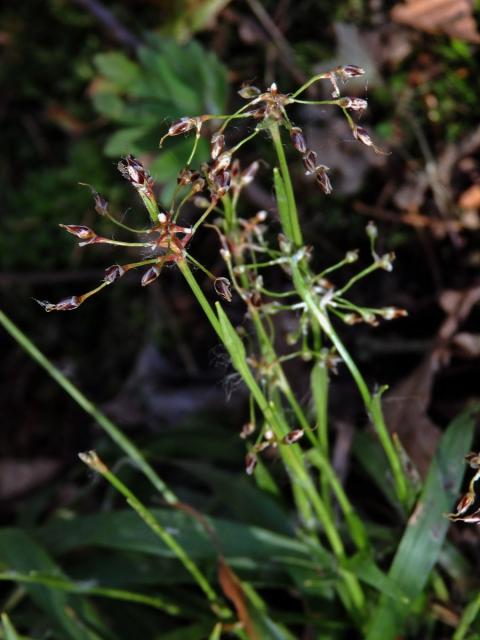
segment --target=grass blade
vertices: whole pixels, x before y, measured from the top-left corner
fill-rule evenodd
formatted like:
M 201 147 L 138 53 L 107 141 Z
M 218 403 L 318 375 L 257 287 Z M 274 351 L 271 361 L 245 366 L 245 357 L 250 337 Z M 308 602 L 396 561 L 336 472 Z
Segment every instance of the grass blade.
M 393 585 L 398 589 L 411 601 L 420 596 L 438 559 L 450 523 L 444 516 L 458 495 L 464 471 L 463 457 L 469 450 L 472 440 L 475 421 L 474 414 L 478 411 L 478 407 L 460 414 L 448 427 L 441 440 L 436 454 L 431 464 L 423 490 L 404 532 L 389 572 L 389 577 Z M 410 611 L 408 605 L 398 600 L 382 596 L 369 628 L 366 640 L 392 640 L 400 635 Z

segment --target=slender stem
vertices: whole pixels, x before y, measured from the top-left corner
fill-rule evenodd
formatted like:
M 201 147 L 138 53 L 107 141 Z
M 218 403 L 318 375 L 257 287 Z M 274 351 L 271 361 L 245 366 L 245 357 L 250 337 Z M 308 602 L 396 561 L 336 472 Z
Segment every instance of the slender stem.
M 95 452 L 91 451 L 80 455 L 81 460 L 95 471 L 99 473 L 125 498 L 127 502 L 137 514 L 153 532 L 174 554 L 181 562 L 197 583 L 211 603 L 219 604 L 217 595 L 206 578 L 195 563 L 180 544 L 175 539 L 160 523 L 151 512 L 123 482 L 100 460 Z
M 220 339 L 222 340 L 222 334 L 220 324 L 216 315 L 210 304 L 196 280 L 185 258 L 177 262 L 179 269 L 189 285 L 192 291 L 207 317 L 210 323 Z
M 408 499 L 408 485 L 396 450 L 383 418 L 379 396 L 372 396 L 364 379 L 357 366 L 335 331 L 326 313 L 320 309 L 307 287 L 296 263 L 292 259 L 292 273 L 294 282 L 300 296 L 305 302 L 312 315 L 332 342 L 348 368 L 357 385 L 367 411 L 371 418 L 378 436 L 387 456 L 393 474 L 397 495 L 402 504 L 406 504 Z
M 173 603 L 168 602 L 159 597 L 112 587 L 101 587 L 89 585 L 89 582 L 73 582 L 67 579 L 54 575 L 47 575 L 34 572 L 27 574 L 22 574 L 16 571 L 0 572 L 0 581 L 10 581 L 21 583 L 36 584 L 63 591 L 70 593 L 92 596 L 97 596 L 147 605 L 163 611 L 171 615 L 177 616 L 183 613 L 181 607 Z
M 13 338 L 29 355 L 35 361 L 57 382 L 84 411 L 90 415 L 111 438 L 137 466 L 152 483 L 162 496 L 167 504 L 175 505 L 179 502 L 177 498 L 146 460 L 141 452 L 121 430 L 92 403 L 86 397 L 55 365 L 46 358 L 23 332 L 0 310 L 0 323 Z
M 285 187 L 286 194 L 290 219 L 290 226 L 292 233 L 292 239 L 297 248 L 303 245 L 303 239 L 298 217 L 297 207 L 287 162 L 282 142 L 278 124 L 274 123 L 269 128 L 272 138 L 279 163 L 280 170 Z
M 201 216 L 192 227 L 192 236 L 194 235 L 197 229 L 204 221 L 215 207 L 215 203 L 211 203 Z

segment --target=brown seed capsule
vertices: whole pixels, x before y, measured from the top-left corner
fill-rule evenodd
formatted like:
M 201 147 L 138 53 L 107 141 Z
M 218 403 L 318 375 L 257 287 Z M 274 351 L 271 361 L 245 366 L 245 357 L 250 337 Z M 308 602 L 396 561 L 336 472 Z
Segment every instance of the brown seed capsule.
M 233 301 L 232 300 L 231 286 L 230 282 L 227 278 L 223 277 L 215 278 L 214 284 L 214 288 L 217 294 L 224 299 L 229 302 Z
M 196 127 L 197 123 L 196 119 L 189 117 L 183 117 L 176 122 L 171 125 L 168 131 L 168 136 L 175 136 L 180 135 L 189 131 Z
M 82 301 L 80 297 L 76 296 L 72 296 L 62 300 L 55 304 L 47 301 L 34 300 L 44 308 L 46 312 L 59 311 L 66 311 L 73 310 L 79 307 Z
M 373 146 L 373 143 L 367 131 L 364 127 L 359 126 L 355 126 L 352 131 L 354 137 L 361 142 L 367 146 Z
M 322 165 L 318 165 L 315 170 L 316 176 L 316 182 L 325 194 L 329 195 L 332 191 L 332 186 L 329 178 L 327 173 L 328 167 Z
M 223 134 L 217 132 L 212 135 L 211 140 L 211 159 L 216 160 L 222 152 L 224 148 L 225 144 L 225 139 Z
M 285 444 L 290 445 L 296 442 L 302 438 L 304 434 L 304 430 L 300 429 L 295 429 L 286 434 L 281 441 Z
M 302 158 L 304 166 L 306 170 L 306 175 L 310 175 L 316 172 L 317 154 L 312 150 L 307 150 L 306 154 Z
M 307 152 L 306 142 L 301 128 L 297 127 L 292 127 L 290 134 L 291 140 L 294 147 L 299 153 L 304 154 Z
M 177 184 L 181 186 L 184 186 L 191 183 L 194 175 L 195 175 L 195 172 L 187 168 L 183 168 L 179 173 L 177 177 Z
M 241 89 L 237 92 L 242 98 L 247 99 L 252 99 L 260 95 L 261 91 L 260 89 L 252 85 L 242 85 Z
M 93 230 L 86 226 L 78 225 L 69 225 L 59 224 L 59 226 L 63 228 L 70 233 L 80 239 L 85 240 L 91 240 L 95 238 L 97 234 Z
M 123 177 L 127 180 L 137 189 L 151 189 L 153 186 L 153 180 L 147 170 L 143 167 L 142 163 L 130 154 L 118 162 L 117 167 Z
M 230 186 L 230 172 L 226 171 L 227 170 L 223 170 L 216 174 L 213 180 L 213 184 L 215 188 L 215 193 L 218 199 L 224 196 L 228 190 Z
M 253 453 L 248 453 L 245 457 L 245 470 L 248 475 L 252 475 L 254 471 L 258 461 L 257 456 Z
M 160 274 L 160 268 L 155 265 L 151 267 L 143 274 L 141 281 L 141 283 L 142 287 L 147 286 L 156 280 Z
M 125 271 L 120 265 L 115 264 L 105 269 L 104 281 L 110 284 L 116 280 L 124 275 Z

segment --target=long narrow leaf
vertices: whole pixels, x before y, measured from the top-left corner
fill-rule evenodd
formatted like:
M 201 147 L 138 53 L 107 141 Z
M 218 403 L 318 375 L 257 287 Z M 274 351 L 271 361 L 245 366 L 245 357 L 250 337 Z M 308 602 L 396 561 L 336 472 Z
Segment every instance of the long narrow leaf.
M 429 470 L 423 491 L 409 520 L 389 572 L 389 577 L 393 585 L 398 589 L 411 601 L 420 596 L 438 559 L 450 523 L 444 514 L 449 511 L 458 494 L 464 472 L 463 458 L 471 446 L 475 421 L 474 416 L 478 408 L 463 413 L 450 424 L 443 436 Z M 392 640 L 401 635 L 410 611 L 410 607 L 399 599 L 393 599 L 385 595 L 381 599 L 368 631 L 367 640 Z

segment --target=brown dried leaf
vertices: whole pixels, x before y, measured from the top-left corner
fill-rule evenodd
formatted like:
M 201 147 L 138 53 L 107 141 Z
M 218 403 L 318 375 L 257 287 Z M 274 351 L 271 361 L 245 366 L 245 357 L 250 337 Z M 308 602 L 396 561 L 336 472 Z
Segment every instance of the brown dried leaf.
M 394 21 L 429 33 L 444 33 L 452 37 L 475 43 L 480 43 L 480 35 L 473 14 L 473 0 L 407 0 L 407 3 L 399 3 L 392 9 L 391 16 Z
M 252 640 L 259 640 L 254 624 L 249 612 L 247 602 L 247 598 L 241 583 L 239 579 L 226 562 L 224 558 L 220 556 L 218 568 L 218 577 L 220 585 L 225 595 L 234 605 L 238 618 L 242 623 L 249 639 Z

